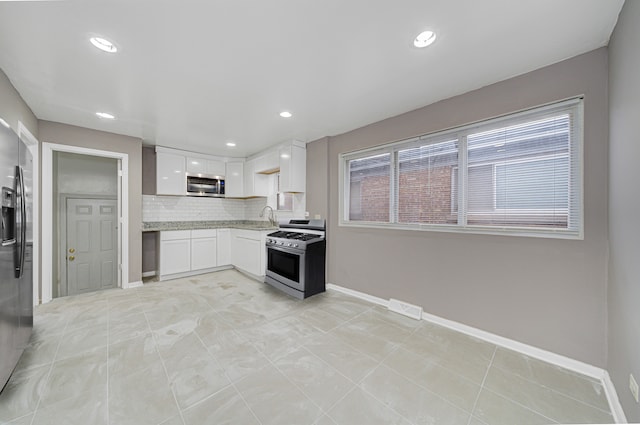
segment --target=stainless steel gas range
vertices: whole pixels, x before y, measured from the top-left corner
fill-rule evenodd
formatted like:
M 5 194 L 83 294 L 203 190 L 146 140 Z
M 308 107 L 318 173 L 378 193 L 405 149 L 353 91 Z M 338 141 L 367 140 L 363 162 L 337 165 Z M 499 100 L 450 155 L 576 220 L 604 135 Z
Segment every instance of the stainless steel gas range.
M 325 220 L 291 220 L 279 223 L 280 230 L 267 235 L 266 239 L 267 259 L 267 266 L 265 282 L 296 298 L 303 299 L 318 293 L 325 291 L 325 264 L 326 252 L 325 229 Z

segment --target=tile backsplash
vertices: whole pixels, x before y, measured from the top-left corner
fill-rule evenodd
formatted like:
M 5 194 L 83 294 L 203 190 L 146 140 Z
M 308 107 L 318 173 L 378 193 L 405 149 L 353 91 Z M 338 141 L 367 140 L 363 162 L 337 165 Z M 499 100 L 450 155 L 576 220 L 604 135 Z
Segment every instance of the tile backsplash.
M 259 213 L 268 202 L 268 198 L 236 199 L 169 196 L 143 195 L 142 204 L 142 214 L 144 222 L 172 221 L 197 221 L 220 220 L 260 220 Z M 304 217 L 305 207 L 305 194 L 294 194 L 294 211 L 275 211 L 277 219 L 298 218 Z

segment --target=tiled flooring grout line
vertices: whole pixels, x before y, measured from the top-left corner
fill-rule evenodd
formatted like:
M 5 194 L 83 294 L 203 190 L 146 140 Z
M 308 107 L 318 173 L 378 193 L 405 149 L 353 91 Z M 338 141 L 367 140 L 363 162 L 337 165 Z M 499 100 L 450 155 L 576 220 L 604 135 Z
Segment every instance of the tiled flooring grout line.
M 357 386 L 379 402 L 386 407 L 385 403 L 380 400 L 373 394 L 361 387 L 362 382 L 369 376 L 375 372 L 380 366 L 384 366 L 388 368 L 391 372 L 400 377 L 416 385 L 425 391 L 432 394 L 444 402 L 458 410 L 469 413 L 470 417 L 469 420 L 471 420 L 472 414 L 468 411 L 458 406 L 449 400 L 443 397 L 436 392 L 430 389 L 423 386 L 419 383 L 410 378 L 406 377 L 395 370 L 383 364 L 393 353 L 402 348 L 398 344 L 372 371 L 363 378 Z M 411 421 L 399 412 L 393 408 L 389 407 L 392 410 L 405 419 L 411 423 Z
M 275 368 L 276 370 L 282 377 L 296 388 L 308 399 L 319 409 L 320 415 L 314 419 L 314 423 L 325 413 L 323 409 L 310 397 L 308 396 L 300 386 L 287 377 L 277 365 L 269 358 L 263 353 L 264 358 L 269 362 L 271 366 Z
M 148 327 L 151 332 L 151 335 L 153 339 L 155 349 L 158 355 L 167 379 L 167 382 L 169 386 L 169 389 L 173 397 L 179 414 L 182 421 L 183 425 L 186 425 L 186 421 L 185 421 L 182 413 L 182 409 L 181 409 L 174 391 L 171 387 L 171 380 L 168 373 L 167 369 L 161 354 L 159 350 L 157 339 L 150 325 L 150 322 L 146 313 L 147 312 L 143 312 Z
M 535 410 L 523 404 L 504 395 L 496 392 L 488 388 L 482 388 L 485 390 L 490 392 L 511 402 L 519 406 L 524 409 L 534 413 L 550 421 L 550 423 L 554 424 L 558 424 L 558 421 L 555 420 L 542 413 Z
M 106 424 L 110 425 L 110 382 L 111 378 L 110 373 L 110 358 L 109 354 L 110 350 L 110 323 L 111 303 L 109 299 L 107 299 L 107 361 L 106 367 L 107 379 L 106 405 Z
M 67 317 L 64 328 L 62 332 L 62 336 L 59 341 L 55 352 L 52 360 L 50 366 L 49 370 L 43 384 L 43 390 L 46 386 L 51 376 L 52 371 L 63 339 L 70 321 Z M 41 402 L 43 396 L 42 391 L 38 398 L 38 402 L 37 402 L 33 412 L 33 416 L 31 420 L 30 425 L 34 424 L 37 412 Z
M 211 394 L 207 397 L 192 405 L 185 409 L 186 410 L 214 396 L 230 386 L 233 387 L 236 392 L 240 397 L 246 406 L 258 423 L 258 424 L 262 425 L 262 423 L 253 410 L 249 405 L 242 393 L 238 389 L 234 382 L 228 375 L 226 370 L 209 350 L 207 346 L 195 330 L 193 333 L 204 347 L 207 352 L 214 360 L 222 370 L 225 376 L 230 384 Z M 186 425 L 186 421 L 184 421 L 185 425 Z
M 586 406 L 591 407 L 605 413 L 611 414 L 610 410 L 608 411 L 601 408 L 585 401 L 584 400 L 580 400 L 564 392 L 548 386 L 540 382 L 537 382 L 524 376 L 517 374 L 499 367 L 495 366 L 498 369 L 504 372 L 517 377 L 530 383 L 541 387 L 560 395 L 573 400 Z M 512 401 L 514 401 L 507 397 L 503 397 Z
M 471 410 L 467 425 L 471 425 L 471 421 L 481 394 L 486 380 L 490 370 L 498 348 L 497 344 L 494 348 L 493 353 L 488 365 L 481 383 L 479 387 L 478 393 L 475 400 Z
M 356 384 L 356 388 L 358 388 L 370 396 L 374 399 L 384 407 L 389 409 L 404 419 L 409 423 L 414 424 L 411 420 L 402 414 L 392 407 L 388 405 L 371 393 L 362 387 L 362 383 L 377 370 L 379 369 L 388 358 L 400 348 L 400 343 L 396 343 L 393 348 L 387 355 L 382 358 L 379 363 Z M 406 340 L 412 336 L 417 331 L 416 327 L 404 340 Z M 431 391 L 427 390 L 427 391 L 431 392 L 443 400 L 451 404 L 451 403 L 441 397 L 437 394 Z M 393 372 L 397 374 L 394 370 Z

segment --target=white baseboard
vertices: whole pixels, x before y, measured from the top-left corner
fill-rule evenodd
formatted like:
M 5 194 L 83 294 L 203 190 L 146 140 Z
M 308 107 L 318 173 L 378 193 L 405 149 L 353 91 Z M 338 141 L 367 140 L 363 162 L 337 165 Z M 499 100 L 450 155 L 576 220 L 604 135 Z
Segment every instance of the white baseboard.
M 156 276 L 157 272 L 154 270 L 155 271 L 151 271 L 143 272 L 142 275 L 143 278 L 148 277 Z
M 362 299 L 381 306 L 388 307 L 389 301 L 378 297 L 354 290 L 337 285 L 329 283 L 327 283 L 325 288 L 329 289 Z
M 422 319 L 494 344 L 561 367 L 598 380 L 602 383 L 613 415 L 616 423 L 627 423 L 626 418 L 618 399 L 616 391 L 607 371 L 601 368 L 555 353 L 476 328 L 431 314 L 422 311 Z M 372 295 L 329 283 L 325 286 L 331 290 L 343 293 L 385 307 L 389 307 L 389 301 Z
M 125 289 L 130 289 L 143 286 L 143 282 L 141 281 L 137 281 L 133 282 L 129 282 L 125 284 L 123 284 L 122 288 Z

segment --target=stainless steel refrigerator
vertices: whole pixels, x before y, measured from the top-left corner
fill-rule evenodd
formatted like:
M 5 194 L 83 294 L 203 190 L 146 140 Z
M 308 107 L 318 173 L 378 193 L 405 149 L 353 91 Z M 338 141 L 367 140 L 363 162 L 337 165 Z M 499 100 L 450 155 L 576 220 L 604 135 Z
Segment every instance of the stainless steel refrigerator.
M 33 326 L 33 288 L 32 257 L 33 249 L 32 224 L 32 204 L 33 158 L 27 147 L 11 129 L 0 124 L 0 188 L 1 192 L 0 263 L 0 391 L 4 388 L 12 373 L 29 340 Z

